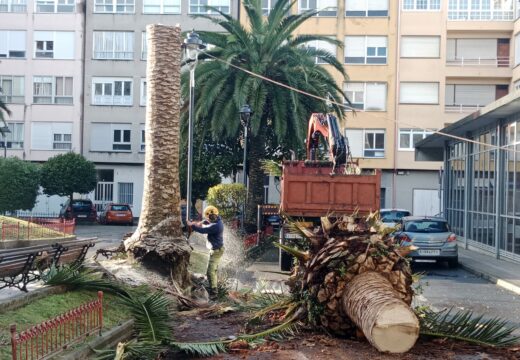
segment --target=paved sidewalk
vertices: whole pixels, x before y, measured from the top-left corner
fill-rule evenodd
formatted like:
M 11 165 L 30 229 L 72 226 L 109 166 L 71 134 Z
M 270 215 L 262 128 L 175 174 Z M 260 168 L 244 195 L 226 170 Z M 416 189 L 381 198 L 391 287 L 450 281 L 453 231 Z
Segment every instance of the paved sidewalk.
M 459 247 L 459 262 L 462 268 L 493 283 L 501 287 L 520 295 L 520 264 L 502 259 L 497 259 L 493 256 L 473 250 L 467 250 L 460 246 Z

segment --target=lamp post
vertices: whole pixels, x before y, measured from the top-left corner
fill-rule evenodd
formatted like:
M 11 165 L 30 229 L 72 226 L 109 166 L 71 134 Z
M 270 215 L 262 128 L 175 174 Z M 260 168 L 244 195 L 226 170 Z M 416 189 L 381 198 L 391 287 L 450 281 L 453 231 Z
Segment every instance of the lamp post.
M 5 127 L 0 128 L 0 133 L 2 133 L 4 145 L 4 158 L 6 158 L 7 152 L 7 143 L 6 138 L 8 133 L 12 133 L 11 132 L 8 126 L 3 126 Z
M 241 123 L 244 128 L 244 143 L 243 150 L 244 148 L 243 157 L 243 183 L 246 189 L 246 195 L 243 206 L 241 217 L 241 229 L 243 233 L 244 231 L 245 214 L 246 208 L 248 191 L 247 178 L 247 154 L 248 132 L 249 123 L 252 113 L 253 113 L 249 105 L 246 104 L 241 107 L 239 112 L 240 118 Z
M 192 30 L 190 33 L 188 33 L 183 45 L 185 52 L 186 58 L 190 60 L 190 76 L 189 99 L 189 113 L 188 136 L 188 155 L 187 178 L 186 212 L 186 220 L 190 221 L 192 198 L 192 181 L 193 159 L 193 127 L 194 105 L 195 69 L 200 51 L 205 49 L 207 47 L 200 38 L 199 35 Z

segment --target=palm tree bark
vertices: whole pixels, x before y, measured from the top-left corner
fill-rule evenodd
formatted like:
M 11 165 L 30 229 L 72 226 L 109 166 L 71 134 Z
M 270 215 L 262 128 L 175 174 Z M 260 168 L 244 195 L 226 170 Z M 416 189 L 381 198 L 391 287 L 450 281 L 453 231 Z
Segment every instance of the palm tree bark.
M 251 137 L 249 145 L 250 149 L 248 156 L 248 169 L 249 191 L 247 200 L 246 221 L 246 225 L 255 226 L 257 221 L 257 206 L 264 203 L 264 172 L 261 166 L 261 160 L 265 159 L 265 132 L 261 128 L 258 134 Z
M 146 151 L 145 156 L 144 187 L 141 213 L 137 229 L 133 235 L 125 241 L 125 249 L 144 265 L 171 276 L 183 289 L 189 284 L 188 267 L 191 249 L 187 239 L 183 236 L 180 209 L 179 159 L 180 137 L 180 85 L 181 51 L 181 30 L 179 26 L 147 25 L 148 48 L 147 69 L 147 100 L 145 134 Z

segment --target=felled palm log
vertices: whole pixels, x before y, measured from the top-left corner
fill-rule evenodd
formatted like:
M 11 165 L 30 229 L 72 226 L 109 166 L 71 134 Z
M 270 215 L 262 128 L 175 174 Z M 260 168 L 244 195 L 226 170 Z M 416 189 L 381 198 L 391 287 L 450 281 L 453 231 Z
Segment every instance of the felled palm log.
M 415 343 L 419 329 L 418 322 L 410 308 L 413 294 L 412 286 L 412 274 L 408 261 L 403 257 L 414 248 L 397 246 L 388 235 L 393 230 L 383 227 L 375 213 L 366 217 L 346 216 L 334 221 L 328 218 L 323 218 L 321 227 L 312 231 L 308 229 L 298 229 L 299 233 L 308 239 L 309 252 L 297 257 L 299 261 L 288 283 L 293 293 L 302 300 L 307 308 L 308 321 L 340 336 L 354 336 L 357 328 L 362 330 L 365 336 L 379 351 L 398 352 L 405 352 Z M 404 333 L 410 334 L 410 339 L 402 342 L 383 340 L 401 336 Z M 399 319 L 388 319 L 387 309 L 398 309 Z M 388 326 L 388 331 L 382 329 Z M 294 223 L 293 228 L 299 226 Z

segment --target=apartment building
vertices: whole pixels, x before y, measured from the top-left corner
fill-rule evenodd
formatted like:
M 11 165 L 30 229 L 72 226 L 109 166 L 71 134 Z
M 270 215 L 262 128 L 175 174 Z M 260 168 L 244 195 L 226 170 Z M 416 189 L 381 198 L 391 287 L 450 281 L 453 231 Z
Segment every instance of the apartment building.
M 146 95 L 146 25 L 156 23 L 171 25 L 179 24 L 184 31 L 192 29 L 214 31 L 221 31 L 215 25 L 204 19 L 194 19 L 189 15 L 210 13 L 204 8 L 204 4 L 210 4 L 235 17 L 238 11 L 236 4 L 230 0 L 214 0 L 207 2 L 200 0 L 89 0 L 86 12 L 87 20 L 85 34 L 85 65 L 84 102 L 83 154 L 91 161 L 95 162 L 98 173 L 98 185 L 91 197 L 99 208 L 105 203 L 114 201 L 132 204 L 134 214 L 140 214 L 142 192 L 143 188 L 145 139 L 144 131 Z
M 0 148 L 6 151 L 6 156 L 14 156 L 27 160 L 40 162 L 58 154 L 70 151 L 81 152 L 82 97 L 83 87 L 83 33 L 84 25 L 83 0 L 0 0 L 0 84 L 1 90 L 0 97 L 8 106 L 12 113 L 6 122 L 11 132 L 4 138 L 0 136 Z M 56 197 L 39 196 L 38 211 L 58 212 L 60 200 Z

